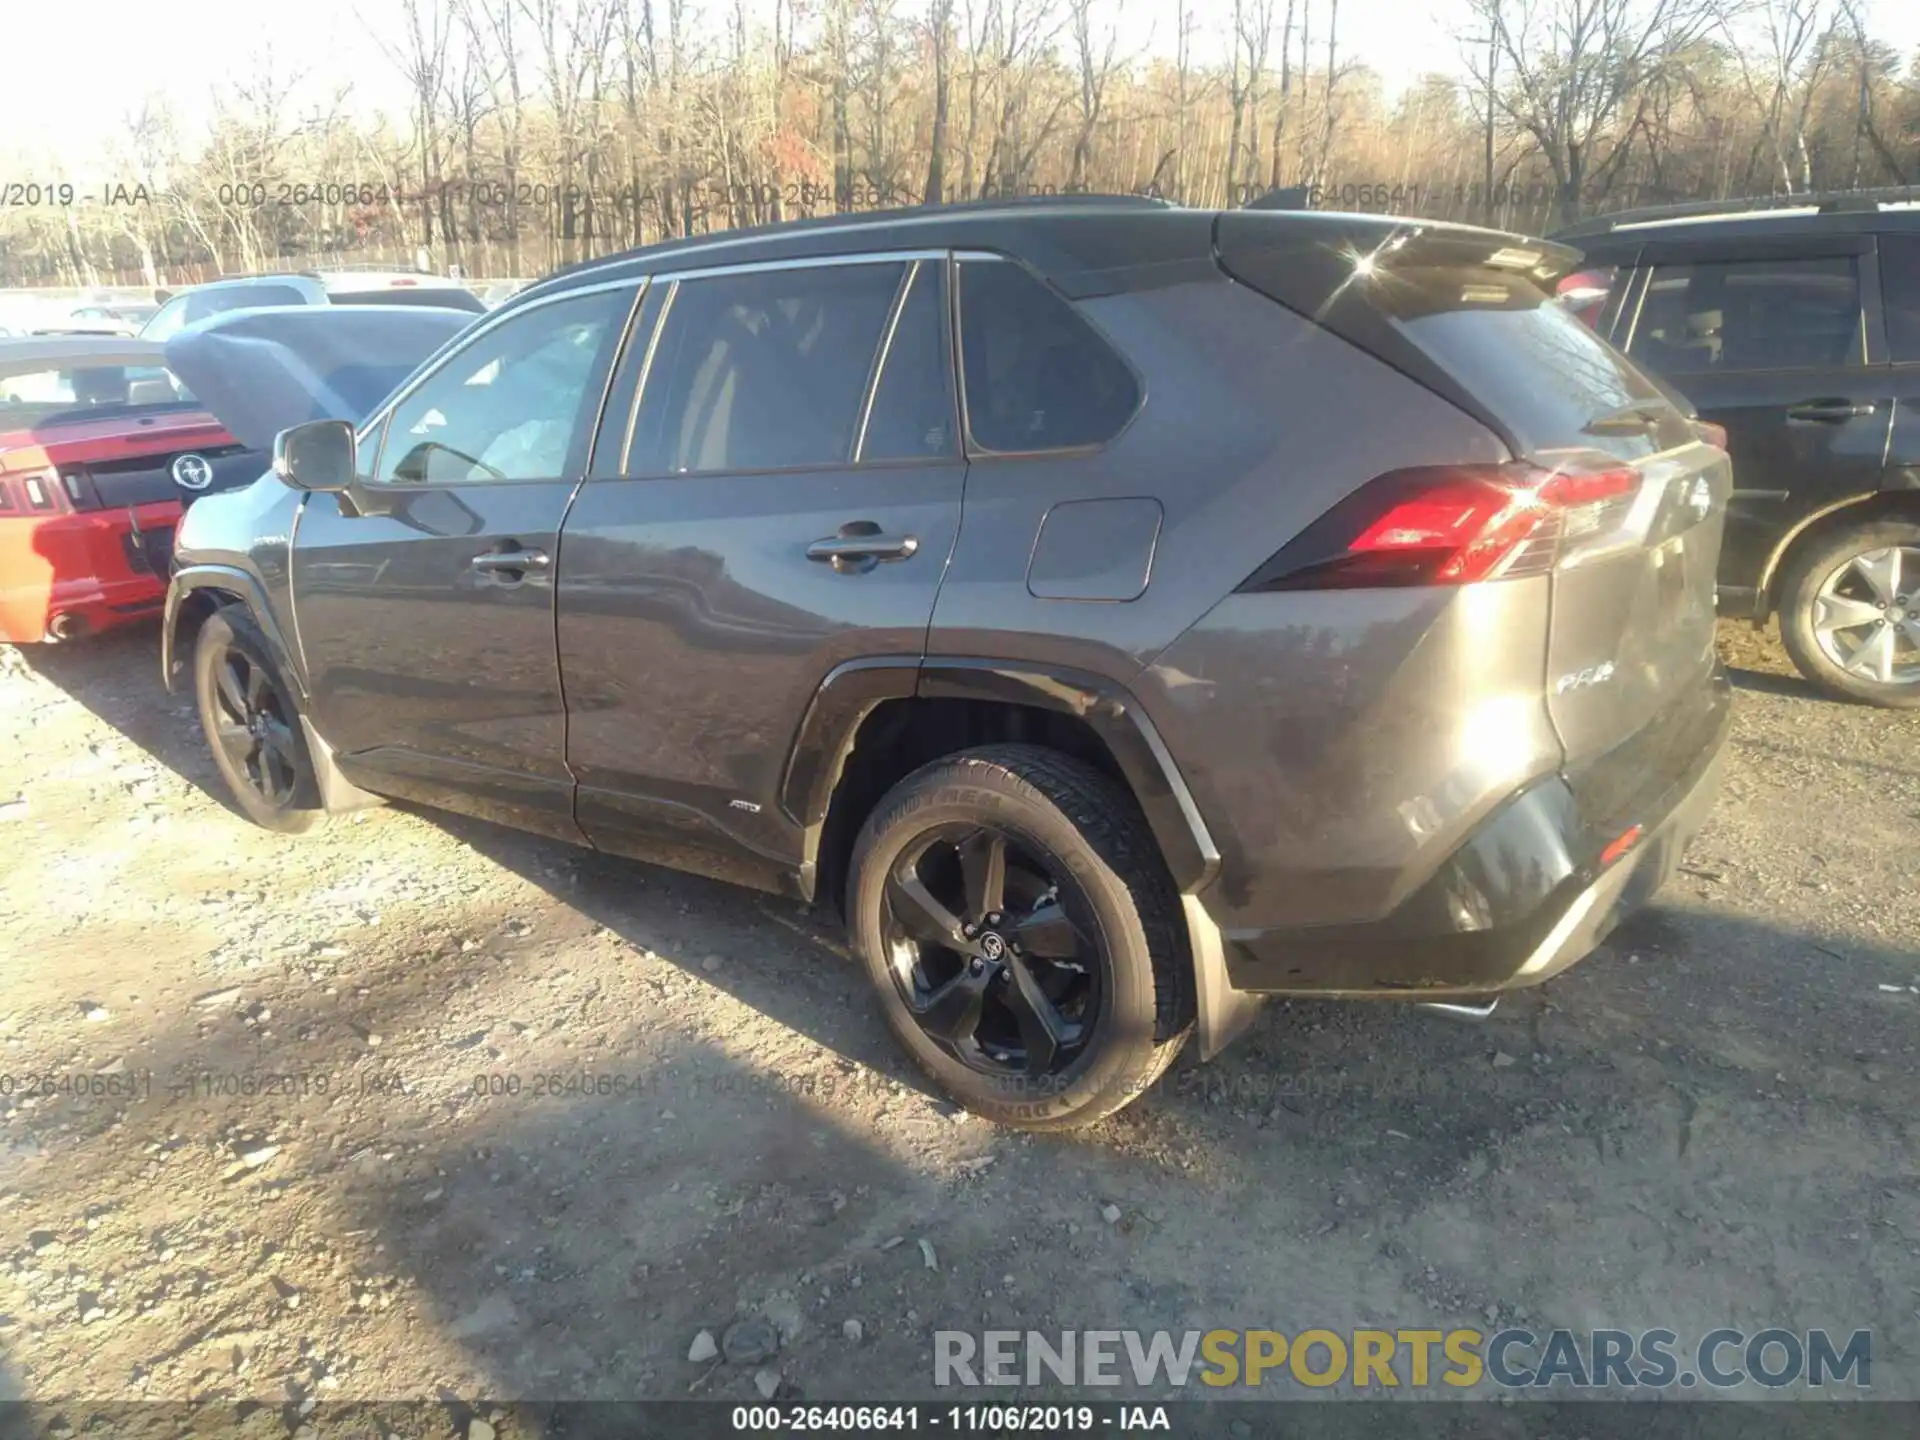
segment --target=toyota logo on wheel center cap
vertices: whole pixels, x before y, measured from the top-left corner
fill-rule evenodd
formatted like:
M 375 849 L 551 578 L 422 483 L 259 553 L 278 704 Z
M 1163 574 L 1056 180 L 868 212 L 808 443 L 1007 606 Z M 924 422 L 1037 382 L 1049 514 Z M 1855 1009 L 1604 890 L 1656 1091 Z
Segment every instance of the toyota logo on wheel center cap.
M 214 474 L 212 465 L 204 456 L 192 453 L 177 456 L 170 467 L 173 481 L 181 488 L 196 492 L 205 490 L 212 482 Z

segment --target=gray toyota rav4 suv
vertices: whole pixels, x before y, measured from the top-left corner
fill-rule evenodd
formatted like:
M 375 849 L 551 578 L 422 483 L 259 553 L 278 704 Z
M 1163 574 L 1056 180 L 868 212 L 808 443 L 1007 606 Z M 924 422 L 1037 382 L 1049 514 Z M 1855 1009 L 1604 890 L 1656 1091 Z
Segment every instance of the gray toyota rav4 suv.
M 1572 964 L 1666 877 L 1712 800 L 1730 701 L 1714 652 L 1714 584 L 1730 465 L 1637 370 L 1550 297 L 1576 252 L 1519 236 L 1426 222 L 1094 199 L 842 217 L 659 245 L 557 273 L 453 337 L 361 421 L 319 419 L 278 434 L 274 478 L 195 506 L 179 535 L 162 667 L 189 675 L 217 764 L 246 816 L 285 832 L 378 796 L 421 802 L 840 908 L 892 1031 L 941 1086 L 984 1116 L 1034 1129 L 1080 1125 L 1119 1109 L 1160 1075 L 1190 1035 L 1210 1058 L 1265 994 L 1389 998 L 1475 1009 Z M 168 347 L 186 373 L 220 365 L 218 320 Z

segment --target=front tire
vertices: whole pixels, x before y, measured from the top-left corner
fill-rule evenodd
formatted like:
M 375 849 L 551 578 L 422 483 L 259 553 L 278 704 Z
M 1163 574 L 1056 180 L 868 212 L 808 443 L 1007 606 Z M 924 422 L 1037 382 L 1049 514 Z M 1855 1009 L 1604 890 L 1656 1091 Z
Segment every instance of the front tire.
M 1898 519 L 1882 519 L 1838 531 L 1813 543 L 1792 561 L 1782 580 L 1780 614 L 1782 642 L 1801 675 L 1832 694 L 1887 708 L 1920 708 L 1920 524 Z
M 199 716 L 215 761 L 235 808 L 255 825 L 280 834 L 304 834 L 325 820 L 317 780 L 290 688 L 276 668 L 264 637 L 245 610 L 229 606 L 208 617 L 199 630 L 194 653 L 194 688 Z
M 853 944 L 869 974 L 888 1025 L 913 1059 L 965 1108 L 1002 1124 L 1038 1131 L 1074 1129 L 1113 1114 L 1149 1088 L 1173 1061 L 1189 1031 L 1194 1007 L 1192 971 L 1174 889 L 1138 807 L 1124 789 L 1090 765 L 1040 746 L 1007 744 L 967 751 L 930 763 L 893 787 L 869 817 L 856 842 L 846 899 Z

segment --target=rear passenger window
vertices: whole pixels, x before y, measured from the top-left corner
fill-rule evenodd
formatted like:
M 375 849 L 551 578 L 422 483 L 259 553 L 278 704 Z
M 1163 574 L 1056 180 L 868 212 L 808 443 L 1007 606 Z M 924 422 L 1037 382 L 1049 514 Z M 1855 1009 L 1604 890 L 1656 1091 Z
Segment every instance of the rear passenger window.
M 634 475 L 776 470 L 850 463 L 874 361 L 906 267 L 897 262 L 752 271 L 680 282 L 661 325 L 637 419 L 627 470 Z
M 908 291 L 885 351 L 859 458 L 864 461 L 926 459 L 950 457 L 957 452 L 952 389 L 951 356 L 943 315 L 944 305 L 943 266 L 936 262 L 919 262 L 910 278 Z
M 1063 449 L 1104 443 L 1124 428 L 1141 401 L 1139 385 L 1131 369 L 1070 303 L 1018 264 L 1006 261 L 965 261 L 959 266 L 961 343 L 968 428 L 975 445 L 992 452 L 1015 453 Z
M 1891 358 L 1896 362 L 1920 362 L 1920 235 L 1882 235 L 1878 241 L 1882 287 L 1885 301 L 1886 321 Z
M 1747 262 L 1658 266 L 1653 271 L 1628 350 L 1632 357 L 1658 372 L 1676 374 L 1770 370 L 1865 363 L 1855 257 L 1836 256 Z

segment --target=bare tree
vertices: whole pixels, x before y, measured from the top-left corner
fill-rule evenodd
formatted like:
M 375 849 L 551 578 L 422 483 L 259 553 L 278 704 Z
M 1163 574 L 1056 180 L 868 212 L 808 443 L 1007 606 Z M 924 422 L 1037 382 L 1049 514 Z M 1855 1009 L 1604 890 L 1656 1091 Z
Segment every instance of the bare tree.
M 1749 99 L 1761 114 L 1764 137 L 1770 149 L 1777 182 L 1786 193 L 1811 188 L 1811 161 L 1804 136 L 1808 113 L 1833 48 L 1826 43 L 1832 24 L 1825 16 L 1823 0 L 1761 0 L 1758 28 L 1765 38 L 1765 49 L 1756 58 L 1765 68 L 1764 85 L 1756 73 L 1757 66 L 1748 59 L 1748 46 L 1734 28 L 1734 15 L 1723 16 L 1720 23 Z
M 130 117 L 118 169 L 157 176 L 150 206 L 78 205 L 54 217 L 0 211 L 0 284 L 114 279 L 145 285 L 201 280 L 225 270 L 410 257 L 425 239 L 472 275 L 526 274 L 631 243 L 791 214 L 784 178 L 856 210 L 915 188 L 938 199 L 1043 188 L 1154 188 L 1201 204 L 1264 179 L 1395 181 L 1392 209 L 1542 230 L 1582 207 L 1908 181 L 1920 162 L 1920 68 L 1874 38 L 1864 0 L 1477 0 L 1461 49 L 1471 80 L 1432 74 L 1398 101 L 1355 79 L 1354 4 L 1326 0 L 1126 0 L 1023 0 L 402 0 L 380 23 L 411 98 L 398 120 L 352 108 L 344 85 L 309 105 L 313 82 L 257 60 L 219 90 L 210 126 L 191 137 L 174 133 L 163 111 Z M 277 181 L 355 180 L 354 195 L 277 204 Z M 1126 54 L 1140 19 L 1175 21 L 1169 53 Z M 542 191 L 578 189 L 577 213 L 546 205 Z M 1210 33 L 1234 44 L 1207 54 Z
M 1098 125 L 1110 78 L 1115 68 L 1122 0 L 1114 0 L 1113 14 L 1102 35 L 1096 33 L 1093 18 L 1096 0 L 1068 0 L 1070 29 L 1079 86 L 1080 121 L 1075 138 L 1067 181 L 1069 189 L 1080 190 L 1086 186 L 1095 130 Z
M 1590 182 L 1609 179 L 1626 160 L 1649 82 L 1675 63 L 1686 47 L 1719 22 L 1721 0 L 1469 0 L 1476 20 L 1492 37 L 1488 52 L 1508 73 L 1507 81 L 1495 87 L 1492 65 L 1484 65 L 1475 81 L 1492 91 L 1503 114 L 1533 138 L 1552 175 L 1559 219 L 1570 222 L 1581 210 Z
M 951 96 L 951 59 L 953 0 L 929 0 L 925 25 L 933 71 L 933 114 L 925 183 L 923 189 L 923 204 L 939 204 L 945 199 L 945 170 Z
M 1292 100 L 1293 73 L 1290 40 L 1294 22 L 1296 0 L 1287 0 L 1279 42 L 1281 64 L 1279 87 L 1271 136 L 1269 186 L 1277 190 L 1283 183 L 1283 149 Z

